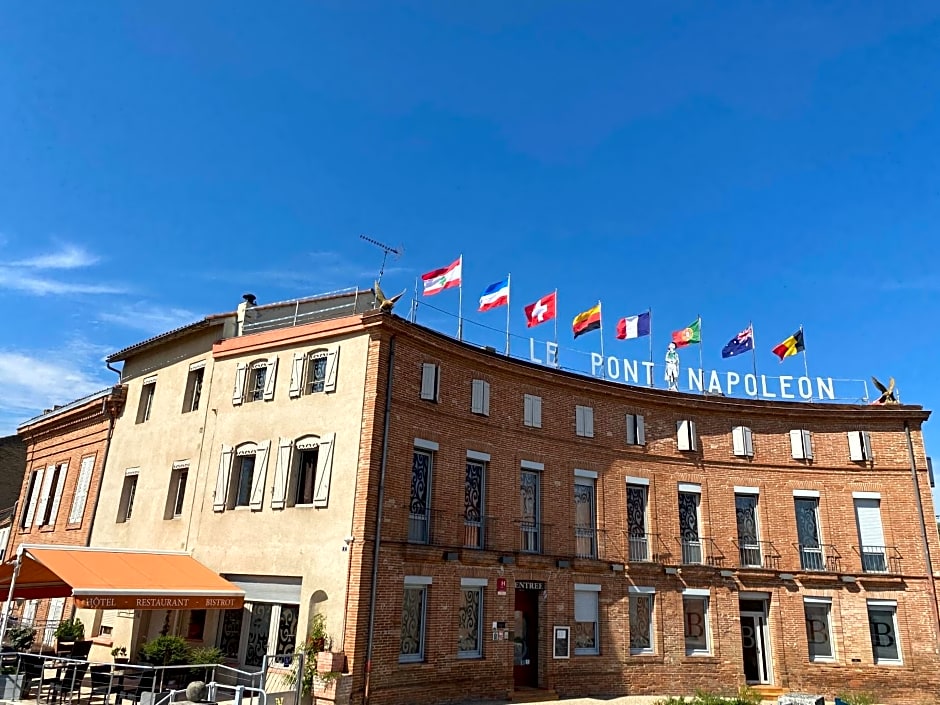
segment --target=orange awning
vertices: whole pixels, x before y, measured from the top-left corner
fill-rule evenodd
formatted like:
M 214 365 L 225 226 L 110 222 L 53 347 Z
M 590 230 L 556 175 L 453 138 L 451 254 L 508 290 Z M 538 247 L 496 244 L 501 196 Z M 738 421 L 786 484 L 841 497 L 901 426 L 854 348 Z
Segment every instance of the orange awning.
M 244 605 L 244 591 L 215 573 L 186 553 L 113 549 L 55 547 L 24 545 L 21 568 L 13 589 L 12 599 L 37 599 L 72 596 L 77 608 L 110 609 L 238 609 Z M 0 601 L 8 601 L 15 564 L 11 562 L 0 566 Z

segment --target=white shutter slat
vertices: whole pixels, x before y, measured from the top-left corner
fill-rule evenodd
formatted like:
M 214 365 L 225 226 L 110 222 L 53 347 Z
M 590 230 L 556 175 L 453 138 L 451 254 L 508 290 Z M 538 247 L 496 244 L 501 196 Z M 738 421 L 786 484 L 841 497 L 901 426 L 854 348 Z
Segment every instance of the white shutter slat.
M 532 399 L 532 404 L 533 426 L 538 428 L 542 428 L 542 398 L 538 396 L 534 396 Z
M 482 414 L 489 417 L 490 386 L 488 382 L 484 381 L 482 387 L 483 407 Z
M 245 384 L 247 377 L 248 367 L 246 363 L 238 363 L 236 369 L 235 383 L 234 385 L 232 401 L 233 405 L 241 405 L 244 397 Z
M 435 389 L 436 367 L 433 363 L 423 363 L 422 370 L 421 391 L 420 396 L 422 400 L 436 400 Z
M 257 449 L 255 455 L 255 461 L 249 505 L 252 510 L 258 510 L 262 509 L 268 459 L 268 453 L 272 442 L 268 440 L 257 445 Z
M 810 431 L 806 430 L 802 430 L 802 441 L 804 457 L 809 460 L 813 459 L 812 437 Z
M 278 362 L 279 358 L 276 356 L 269 359 L 267 363 L 263 396 L 263 401 L 270 401 L 274 399 Z
M 226 505 L 228 488 L 232 462 L 233 448 L 223 445 L 220 456 L 220 460 L 213 502 L 213 511 L 224 511 Z
M 865 459 L 869 461 L 873 460 L 873 455 L 871 443 L 871 437 L 869 432 L 865 431 L 861 433 L 862 443 L 862 447 Z
M 60 505 L 66 477 L 68 469 L 68 463 L 64 463 L 61 468 L 58 480 L 54 489 L 54 495 L 53 502 L 50 514 L 50 525 L 55 525 L 57 519 L 57 515 Z
M 579 406 L 576 406 L 576 435 L 581 436 L 585 436 L 584 424 L 583 411 L 583 407 Z
M 747 457 L 754 457 L 753 442 L 753 437 L 752 430 L 748 427 L 743 427 L 743 433 L 744 447 L 745 453 Z
M 736 456 L 745 456 L 744 427 L 742 426 L 736 426 L 732 428 L 733 454 Z
M 33 484 L 28 506 L 26 516 L 23 522 L 23 528 L 29 529 L 35 519 L 36 510 L 38 499 L 41 493 L 41 487 L 44 475 L 44 468 L 40 468 L 35 471 L 36 473 L 35 479 Z
M 534 397 L 530 395 L 524 395 L 524 425 L 529 426 L 534 426 L 533 401 Z
M 849 448 L 850 460 L 855 461 L 863 461 L 864 459 L 861 436 L 860 432 L 856 431 L 849 431 L 847 434 Z
M 477 414 L 483 414 L 483 386 L 484 382 L 482 380 L 472 379 L 471 400 L 471 412 Z
M 689 421 L 685 420 L 679 420 L 677 423 L 677 439 L 678 449 L 681 451 L 686 451 L 691 450 L 689 430 Z
M 697 442 L 696 425 L 694 421 L 688 421 L 689 435 L 689 442 L 690 450 L 695 451 L 697 448 Z
M 87 497 L 90 486 L 91 476 L 93 470 L 95 458 L 94 456 L 89 456 L 82 459 L 79 476 L 68 520 L 69 525 L 81 522 L 87 501 Z
M 627 444 L 631 445 L 635 445 L 638 443 L 637 439 L 636 416 L 632 414 L 626 414 L 626 436 Z
M 41 526 L 40 522 L 43 520 L 50 497 L 50 491 L 54 473 L 55 465 L 51 465 L 46 468 L 40 493 L 38 507 L 34 519 L 34 526 Z
M 292 361 L 290 386 L 289 389 L 289 398 L 296 398 L 300 396 L 303 384 L 304 363 L 306 357 L 304 353 L 294 353 Z
M 646 445 L 645 428 L 645 416 L 637 414 L 636 417 L 636 432 L 637 444 L 644 446 Z
M 326 357 L 326 366 L 325 375 L 324 392 L 335 392 L 337 384 L 338 368 L 339 348 L 329 351 Z
M 293 444 L 291 439 L 279 439 L 272 492 L 272 500 L 271 505 L 272 509 L 281 509 L 285 508 L 287 489 L 289 468 L 290 464 L 290 456 Z
M 335 434 L 326 434 L 321 439 L 318 449 L 318 462 L 315 492 L 314 495 L 314 507 L 326 507 L 328 503 L 333 459 L 333 454 Z
M 593 408 L 589 407 L 585 407 L 585 429 L 587 437 L 594 437 L 593 414 Z
M 797 428 L 790 431 L 791 453 L 792 457 L 796 459 L 804 459 L 803 444 L 803 432 Z

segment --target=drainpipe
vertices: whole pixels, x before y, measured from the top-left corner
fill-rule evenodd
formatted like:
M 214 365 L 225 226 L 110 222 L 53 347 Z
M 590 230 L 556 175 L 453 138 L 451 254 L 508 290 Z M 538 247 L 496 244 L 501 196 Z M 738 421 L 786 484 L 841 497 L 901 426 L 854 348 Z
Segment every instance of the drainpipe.
M 383 516 L 384 495 L 388 448 L 395 348 L 395 334 L 390 339 L 383 427 L 382 449 L 376 521 L 376 530 L 373 557 L 366 656 L 363 705 L 368 705 L 370 694 L 370 680 L 374 639 L 376 600 L 380 547 Z
M 940 607 L 938 603 L 929 544 L 923 507 L 917 474 L 916 461 L 913 447 L 912 436 L 909 422 L 905 419 L 904 427 L 916 501 L 926 564 L 926 573 L 934 600 L 934 610 L 932 610 L 933 624 L 936 635 L 940 641 Z

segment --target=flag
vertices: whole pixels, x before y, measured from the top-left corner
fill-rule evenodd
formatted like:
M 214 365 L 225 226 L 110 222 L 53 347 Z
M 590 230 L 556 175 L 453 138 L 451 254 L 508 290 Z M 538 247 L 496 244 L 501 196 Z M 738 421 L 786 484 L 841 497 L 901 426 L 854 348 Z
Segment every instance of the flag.
M 679 348 L 695 343 L 701 343 L 701 334 L 700 329 L 701 319 L 697 319 L 694 323 L 683 329 L 672 332 L 672 341 Z
M 421 276 L 424 287 L 423 294 L 426 296 L 436 294 L 446 289 L 461 285 L 462 261 L 461 257 L 450 265 L 446 267 L 434 270 Z
M 641 314 L 627 317 L 620 319 L 617 325 L 616 338 L 622 340 L 635 338 L 650 335 L 651 325 L 650 312 L 646 312 Z
M 804 343 L 803 331 L 802 328 L 772 349 L 772 352 L 779 357 L 781 362 L 786 357 L 791 356 L 804 351 L 805 348 Z
M 722 358 L 728 358 L 742 353 L 748 351 L 753 350 L 754 346 L 753 330 L 751 325 L 748 328 L 741 332 L 727 343 L 722 350 Z
M 527 320 L 527 327 L 533 327 L 541 323 L 554 319 L 556 316 L 556 303 L 557 291 L 542 297 L 534 303 L 527 306 L 524 309 Z
M 506 279 L 488 286 L 480 298 L 479 309 L 480 312 L 486 311 L 501 306 L 509 304 L 509 280 Z
M 601 305 L 600 302 L 590 309 L 579 314 L 572 320 L 572 328 L 575 339 L 581 335 L 588 332 L 599 329 L 601 325 Z

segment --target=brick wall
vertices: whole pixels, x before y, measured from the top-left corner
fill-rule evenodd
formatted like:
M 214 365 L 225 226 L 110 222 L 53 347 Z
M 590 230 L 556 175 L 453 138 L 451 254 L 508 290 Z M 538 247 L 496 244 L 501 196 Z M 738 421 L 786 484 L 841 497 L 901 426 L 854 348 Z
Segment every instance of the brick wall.
M 22 481 L 25 466 L 26 446 L 19 436 L 14 435 L 0 438 L 0 508 L 12 507 L 17 499 Z
M 513 689 L 513 643 L 490 640 L 489 627 L 494 620 L 514 627 L 514 582 L 524 579 L 546 582 L 539 609 L 539 684 L 570 696 L 736 688 L 744 679 L 739 599 L 743 590 L 768 593 L 771 682 L 780 688 L 835 694 L 849 687 L 874 691 L 882 701 L 899 700 L 938 684 L 936 601 L 925 559 L 904 428 L 910 424 L 924 513 L 934 517 L 919 426 L 928 416 L 920 408 L 793 404 L 720 399 L 627 387 L 506 360 L 388 317 L 381 332 L 374 334 L 360 456 L 360 486 L 353 532 L 357 536 L 345 644 L 354 678 L 353 701 L 362 700 L 370 575 L 378 484 L 389 334 L 397 335 L 370 693 L 372 703 L 429 703 L 466 698 L 506 697 Z M 574 583 L 599 584 L 600 655 L 551 659 L 552 625 L 574 625 Z M 885 542 L 900 556 L 887 576 L 863 574 L 852 492 L 880 493 Z M 432 475 L 432 540 L 428 546 L 408 544 L 411 463 L 415 437 L 438 443 Z M 778 556 L 769 570 L 738 569 L 735 486 L 758 488 L 761 537 Z M 488 551 L 462 548 L 466 451 L 488 453 L 485 496 L 489 527 Z M 684 566 L 673 576 L 664 571 L 679 564 L 678 485 L 681 481 L 701 485 L 700 526 L 715 559 L 712 566 Z M 404 576 L 429 576 L 424 663 L 399 664 Z M 519 554 L 520 461 L 542 462 L 541 493 L 546 555 Z M 821 537 L 833 570 L 814 574 L 800 571 L 793 490 L 818 490 Z M 648 532 L 659 536 L 658 562 L 629 563 L 626 536 L 626 477 L 649 481 Z M 457 658 L 457 612 L 461 577 L 485 578 L 483 659 Z M 865 600 L 896 599 L 903 664 L 896 666 L 874 665 Z M 596 473 L 598 560 L 575 558 L 574 469 Z M 831 598 L 834 663 L 810 663 L 802 604 L 807 594 Z M 629 586 L 655 588 L 655 650 L 650 656 L 629 653 Z M 709 589 L 710 656 L 685 656 L 682 590 Z M 439 403 L 420 401 L 421 363 L 436 362 L 441 368 Z M 847 431 L 870 431 L 874 463 L 850 462 Z M 744 424 L 753 430 L 754 458 L 737 458 L 732 453 L 731 426 Z M 814 461 L 792 459 L 789 430 L 803 428 L 812 431 Z M 471 380 L 490 382 L 489 417 L 471 414 Z M 625 414 L 640 413 L 646 418 L 646 446 L 627 446 Z M 699 450 L 677 451 L 676 421 L 695 420 Z M 523 393 L 542 396 L 542 428 L 523 425 Z M 594 409 L 594 438 L 575 436 L 575 405 Z M 927 532 L 936 571 L 940 552 L 937 531 Z M 507 595 L 496 595 L 497 578 L 507 578 Z

